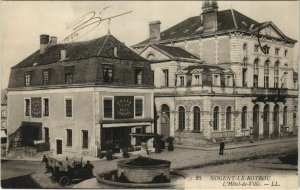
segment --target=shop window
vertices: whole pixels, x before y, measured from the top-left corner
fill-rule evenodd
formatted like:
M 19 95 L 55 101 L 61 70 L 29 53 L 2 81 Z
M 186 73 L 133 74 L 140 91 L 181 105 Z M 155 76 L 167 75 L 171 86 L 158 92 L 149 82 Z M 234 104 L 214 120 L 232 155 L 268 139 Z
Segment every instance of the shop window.
M 112 118 L 113 116 L 113 110 L 112 103 L 112 99 L 105 99 L 104 102 L 104 118 Z
M 201 123 L 200 116 L 200 108 L 198 107 L 194 107 L 193 112 L 193 117 L 194 123 L 193 121 L 194 125 L 194 131 L 200 131 L 200 124 L 201 126 L 200 121 Z
M 66 146 L 72 147 L 72 129 L 68 129 L 66 130 L 67 132 L 67 139 Z
M 217 105 L 214 109 L 213 114 L 213 130 L 218 130 L 219 128 L 219 108 Z
M 165 87 L 169 86 L 169 72 L 166 68 L 164 71 L 163 69 L 164 81 L 164 85 L 162 86 L 167 86 Z
M 86 148 L 87 150 L 88 146 L 88 131 L 86 130 L 82 130 L 82 148 Z
M 25 116 L 30 116 L 30 108 L 31 102 L 30 104 L 30 99 L 25 99 Z
M 227 107 L 226 112 L 226 130 L 231 130 L 231 126 L 232 114 L 232 109 L 229 105 L 229 107 Z
M 185 128 L 185 110 L 181 105 L 178 110 L 179 112 L 179 120 L 178 125 L 179 123 L 179 128 L 180 130 L 184 130 Z
M 46 116 L 49 116 L 49 99 L 48 98 L 44 98 L 44 114 L 42 115 Z
M 105 66 L 103 70 L 103 82 L 108 83 L 113 83 L 114 81 L 114 71 L 112 66 Z
M 65 100 L 65 107 L 66 113 L 66 117 L 72 117 L 72 113 L 73 115 L 72 110 L 72 99 L 69 98 Z
M 141 68 L 137 68 L 139 69 L 135 69 L 135 84 L 142 84 L 143 74 L 143 69 Z
M 47 69 L 45 70 L 43 70 L 43 85 L 49 85 L 49 70 Z
M 25 87 L 27 87 L 31 86 L 31 74 L 30 73 L 26 73 L 25 76 Z
M 135 99 L 135 116 L 137 117 L 141 117 L 143 114 L 143 99 Z

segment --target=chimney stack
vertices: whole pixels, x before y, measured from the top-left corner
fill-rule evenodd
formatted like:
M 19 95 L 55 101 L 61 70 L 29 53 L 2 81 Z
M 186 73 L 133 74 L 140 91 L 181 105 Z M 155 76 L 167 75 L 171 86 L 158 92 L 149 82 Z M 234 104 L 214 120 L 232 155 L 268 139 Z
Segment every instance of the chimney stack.
M 160 39 L 160 25 L 161 23 L 158 19 L 157 21 L 153 21 L 149 23 L 149 34 L 150 42 L 158 42 Z
M 49 45 L 56 45 L 57 43 L 57 37 L 55 36 L 51 36 L 50 38 Z
M 218 4 L 216 0 L 207 0 L 203 1 L 202 9 L 203 25 L 204 32 L 215 32 L 217 29 L 217 20 Z
M 45 34 L 41 34 L 43 35 L 40 35 L 40 52 L 41 54 L 44 53 L 49 43 L 49 35 Z

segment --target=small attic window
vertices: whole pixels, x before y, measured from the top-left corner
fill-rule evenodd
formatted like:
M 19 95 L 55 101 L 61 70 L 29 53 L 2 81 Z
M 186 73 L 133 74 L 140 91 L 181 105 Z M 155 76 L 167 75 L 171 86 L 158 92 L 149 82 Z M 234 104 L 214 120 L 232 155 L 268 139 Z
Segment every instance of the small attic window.
M 187 29 L 183 32 L 185 33 L 189 31 L 189 29 Z
M 65 60 L 67 55 L 67 51 L 63 49 L 62 51 L 61 49 L 61 60 Z
M 114 47 L 114 56 L 117 57 L 118 57 L 118 51 L 117 47 Z
M 38 65 L 39 64 L 35 62 L 33 65 L 34 66 Z
M 246 26 L 248 26 L 248 24 L 246 22 L 242 21 L 241 23 Z

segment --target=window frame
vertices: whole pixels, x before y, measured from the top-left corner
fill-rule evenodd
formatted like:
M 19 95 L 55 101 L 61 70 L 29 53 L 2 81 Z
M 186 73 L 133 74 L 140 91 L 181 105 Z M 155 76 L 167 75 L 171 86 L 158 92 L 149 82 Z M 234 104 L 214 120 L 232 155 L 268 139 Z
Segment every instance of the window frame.
M 50 117 L 50 98 L 48 97 L 43 97 L 42 100 L 43 101 L 42 104 L 42 108 L 43 114 L 42 112 L 43 117 L 48 117 L 46 118 Z M 48 115 L 45 114 L 45 107 L 46 109 L 45 100 L 48 99 Z
M 201 130 L 201 110 L 199 106 L 194 106 L 193 109 L 193 131 L 195 131 L 200 132 Z M 195 109 L 198 109 L 196 112 Z M 197 117 L 194 116 L 197 114 Z M 197 122 L 196 120 L 197 118 Z M 196 128 L 197 126 L 197 130 Z M 196 124 L 198 125 L 195 125 Z
M 102 116 L 103 120 L 109 120 L 114 119 L 114 96 L 103 96 L 102 99 L 102 109 L 103 113 Z M 104 101 L 107 100 L 111 100 L 112 102 L 112 117 L 105 117 L 105 108 Z
M 43 79 L 42 82 L 43 80 L 43 85 L 49 85 L 50 83 L 50 69 L 44 69 L 42 71 L 42 75 Z M 45 75 L 45 71 L 47 74 L 48 75 Z M 44 77 L 47 76 L 47 78 Z
M 103 83 L 114 83 L 114 76 L 115 78 L 114 73 L 114 65 L 103 65 L 103 74 L 102 72 L 103 76 Z M 105 71 L 108 70 L 108 77 L 109 77 L 110 72 L 109 71 L 111 68 L 111 72 L 112 76 L 109 78 L 106 78 L 106 73 Z M 107 79 L 109 80 L 107 81 L 106 79 Z
M 183 131 L 185 130 L 186 122 L 186 110 L 184 106 L 179 106 L 178 109 L 178 129 Z M 181 111 L 181 107 L 182 109 L 184 111 Z M 183 120 L 183 121 L 180 120 L 184 119 Z
M 259 45 L 258 44 L 254 44 L 254 53 L 259 53 Z
M 168 87 L 169 85 L 169 69 L 164 69 L 162 70 L 164 77 L 164 85 L 162 86 Z
M 264 64 L 264 88 L 269 88 L 270 86 L 269 81 L 270 83 L 270 77 L 269 79 L 270 75 L 270 61 L 268 60 L 266 60 Z
M 81 132 L 81 149 L 85 149 L 85 150 L 89 149 L 89 141 L 88 143 L 89 139 L 89 133 L 88 135 L 89 131 L 86 129 L 82 129 Z M 87 147 L 84 147 L 84 132 L 83 134 L 84 131 L 87 132 Z
M 276 61 L 274 65 L 274 88 L 279 88 L 279 71 L 280 73 L 279 65 L 280 65 L 279 61 Z
M 248 120 L 247 106 L 243 106 L 242 108 L 241 117 L 241 129 L 244 130 L 248 129 L 247 121 L 248 123 L 247 119 Z
M 144 96 L 135 96 L 134 99 L 134 118 L 144 118 Z M 136 100 L 141 100 L 142 102 L 142 115 L 138 116 L 136 114 Z
M 74 82 L 74 76 L 75 70 L 75 66 L 65 66 L 64 69 L 64 74 L 65 84 L 73 84 Z M 70 76 L 72 77 L 67 77 Z M 70 81 L 71 79 L 71 83 Z
M 31 98 L 27 97 L 25 97 L 24 100 L 24 116 L 26 117 L 30 117 L 31 115 Z M 26 102 L 27 104 L 26 100 L 29 100 L 28 110 L 28 114 L 26 114 L 27 112 L 27 106 Z
M 143 83 L 143 77 L 144 71 L 143 67 L 136 67 L 135 70 L 135 84 L 142 85 Z M 139 78 L 140 75 L 141 78 Z
M 226 109 L 225 118 L 226 122 L 225 120 L 225 129 L 229 131 L 232 130 L 232 114 L 233 116 L 232 112 L 233 114 L 232 110 L 232 106 L 228 106 Z M 229 111 L 227 110 L 230 109 Z M 228 127 L 229 125 L 229 129 Z
M 26 74 L 25 72 L 24 81 L 24 86 L 26 87 L 30 87 L 31 85 L 31 80 L 32 74 L 28 72 Z
M 67 128 L 66 131 L 66 147 L 71 148 L 72 148 L 73 144 L 73 129 L 71 128 Z M 69 135 L 68 137 L 68 131 L 71 131 L 71 140 L 70 138 L 71 145 L 69 145 L 69 137 L 68 139 Z
M 253 72 L 253 87 L 258 87 L 259 85 L 258 86 L 259 82 L 258 84 L 259 78 L 259 62 L 260 62 L 258 58 L 257 57 L 254 61 Z
M 213 119 L 212 124 L 213 124 L 212 128 L 213 126 L 213 131 L 219 131 L 220 129 L 220 106 L 215 106 L 213 110 Z
M 74 104 L 73 97 L 71 96 L 68 96 L 64 97 L 64 117 L 66 118 L 73 119 L 74 115 L 74 110 L 73 112 L 74 108 Z M 71 116 L 67 116 L 67 99 L 68 101 L 71 100 Z

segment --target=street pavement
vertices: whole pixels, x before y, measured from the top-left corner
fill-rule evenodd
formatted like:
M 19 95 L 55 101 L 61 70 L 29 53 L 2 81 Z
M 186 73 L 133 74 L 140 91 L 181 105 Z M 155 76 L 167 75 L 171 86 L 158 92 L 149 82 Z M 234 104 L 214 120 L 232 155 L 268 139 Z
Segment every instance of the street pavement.
M 297 151 L 297 138 L 270 141 L 271 143 L 260 144 L 250 143 L 245 143 L 243 147 L 238 147 L 227 150 L 225 146 L 224 155 L 219 155 L 217 149 L 213 148 L 209 150 L 190 149 L 182 148 L 175 148 L 174 151 L 164 151 L 161 153 L 154 153 L 150 154 L 151 158 L 163 159 L 171 161 L 171 169 L 183 170 L 192 169 L 200 167 L 207 167 L 207 166 L 233 162 L 233 161 L 237 161 L 251 159 L 257 159 L 261 157 L 283 154 Z M 10 161 L 2 163 L 2 174 L 7 173 L 1 178 L 3 179 L 16 176 L 21 174 L 25 175 L 31 172 L 36 172 L 30 176 L 43 187 L 46 188 L 58 188 L 57 184 L 53 184 L 50 180 L 48 175 L 43 174 L 44 169 L 44 165 L 40 165 L 40 162 L 23 162 L 17 162 L 16 166 L 13 163 L 17 161 Z M 95 166 L 94 170 L 94 174 L 117 169 L 117 161 L 122 160 L 122 158 L 109 161 L 104 159 L 91 162 Z M 79 183 L 75 186 L 81 185 Z M 10 165 L 9 162 L 13 162 Z

